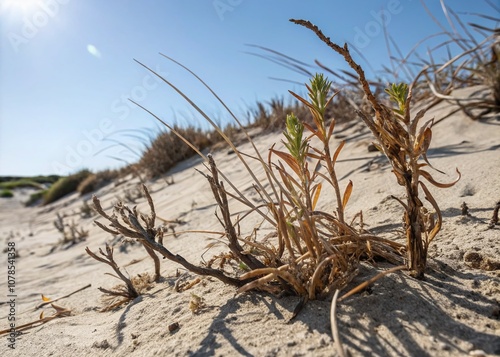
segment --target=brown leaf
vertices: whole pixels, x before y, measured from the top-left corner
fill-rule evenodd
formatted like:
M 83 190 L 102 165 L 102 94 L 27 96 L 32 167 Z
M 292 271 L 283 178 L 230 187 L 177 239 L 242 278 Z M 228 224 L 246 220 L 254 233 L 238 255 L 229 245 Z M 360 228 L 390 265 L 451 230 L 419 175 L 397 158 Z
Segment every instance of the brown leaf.
M 416 132 L 416 128 L 419 121 L 424 115 L 426 111 L 427 110 L 423 109 L 418 112 L 412 121 L 410 129 L 410 133 L 414 133 Z M 423 125 L 423 129 L 424 128 L 431 122 L 435 119 L 431 119 Z
M 305 105 L 309 108 L 314 110 L 314 107 L 305 99 L 291 91 L 289 91 L 289 93 Z
M 344 210 L 347 204 L 349 199 L 352 192 L 353 184 L 351 180 L 349 180 L 349 183 L 346 188 L 343 196 L 343 200 L 342 205 Z
M 442 217 L 441 212 L 437 203 L 433 197 L 430 192 L 422 181 L 418 181 L 421 186 L 425 194 L 425 198 L 429 201 L 435 210 L 438 217 L 438 220 L 432 229 L 429 233 L 428 238 L 427 245 L 432 241 L 437 234 L 441 228 L 442 222 Z
M 342 140 L 338 147 L 337 148 L 332 158 L 333 165 L 334 164 L 335 164 L 338 157 L 340 153 L 340 152 L 345 144 L 345 140 Z
M 314 195 L 312 203 L 312 209 L 314 210 L 316 206 L 318 199 L 319 199 L 322 187 L 322 184 L 320 183 L 312 190 L 314 191 Z
M 328 138 L 329 140 L 332 135 L 335 125 L 335 119 L 332 119 L 328 130 L 327 138 Z
M 300 178 L 301 174 L 301 171 L 299 166 L 296 160 L 293 156 L 289 154 L 284 152 L 271 149 L 271 151 L 287 163 L 287 164 Z

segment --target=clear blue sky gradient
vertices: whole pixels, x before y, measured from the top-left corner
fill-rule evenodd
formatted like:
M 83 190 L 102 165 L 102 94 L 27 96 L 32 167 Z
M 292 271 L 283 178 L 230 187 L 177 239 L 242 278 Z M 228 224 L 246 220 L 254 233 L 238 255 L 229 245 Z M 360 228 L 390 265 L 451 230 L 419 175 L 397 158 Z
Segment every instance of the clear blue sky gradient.
M 318 40 L 310 31 L 289 22 L 290 18 L 306 19 L 316 24 L 334 41 L 341 44 L 347 42 L 357 45 L 376 70 L 389 63 L 380 21 L 385 21 L 387 29 L 404 54 L 424 37 L 440 31 L 418 0 L 301 1 L 297 0 L 185 0 L 181 1 L 83 0 L 0 0 L 1 33 L 0 72 L 0 175 L 69 174 L 84 168 L 97 170 L 122 166 L 124 162 L 136 161 L 145 141 L 159 130 L 158 123 L 149 115 L 129 102 L 128 98 L 134 99 L 170 123 L 206 125 L 181 97 L 135 62 L 134 58 L 159 71 L 184 91 L 209 114 L 223 123 L 230 119 L 205 88 L 179 67 L 160 56 L 160 52 L 172 57 L 189 67 L 207 82 L 229 106 L 243 117 L 247 109 L 258 101 L 266 101 L 277 96 L 289 98 L 288 89 L 300 91 L 301 87 L 295 84 L 269 79 L 274 76 L 306 83 L 307 78 L 283 67 L 245 52 L 266 53 L 246 45 L 255 44 L 276 50 L 311 64 L 316 58 L 334 69 L 345 68 L 341 58 Z M 448 1 L 455 11 L 498 15 L 492 8 L 482 1 Z M 427 0 L 426 4 L 435 17 L 445 23 L 439 0 Z M 484 23 L 480 17 L 463 14 L 463 20 Z M 381 12 L 390 16 L 380 17 Z

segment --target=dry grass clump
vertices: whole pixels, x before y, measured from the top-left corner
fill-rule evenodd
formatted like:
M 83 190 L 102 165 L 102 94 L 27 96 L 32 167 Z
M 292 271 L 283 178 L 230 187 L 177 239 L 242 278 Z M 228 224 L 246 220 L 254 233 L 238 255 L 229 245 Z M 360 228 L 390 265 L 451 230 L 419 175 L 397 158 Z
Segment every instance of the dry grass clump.
M 139 168 L 147 173 L 147 177 L 155 178 L 167 173 L 174 165 L 194 155 L 196 152 L 189 147 L 183 144 L 181 139 L 176 135 L 170 131 L 163 131 L 153 140 L 142 156 L 138 164 Z M 185 128 L 177 127 L 173 129 L 180 133 L 191 142 L 198 150 L 202 150 L 215 143 L 213 136 L 206 132 L 198 128 L 190 127 Z
M 87 170 L 82 170 L 74 174 L 64 177 L 59 178 L 43 195 L 43 204 L 45 205 L 53 202 L 59 199 L 68 194 L 75 192 L 80 184 L 82 182 L 92 173 Z
M 260 199 L 258 203 L 250 200 L 218 168 L 212 155 L 204 155 L 196 144 L 177 128 L 169 125 L 137 103 L 170 129 L 168 133 L 170 141 L 173 135 L 204 159 L 207 172 L 203 173 L 209 184 L 218 207 L 216 216 L 225 231 L 221 234 L 230 252 L 216 256 L 204 266 L 195 265 L 163 246 L 164 228 L 153 226 L 156 215 L 153 202 L 147 189 L 142 186 L 150 208 L 150 214 L 146 216 L 119 203 L 114 207 L 115 213 L 111 216 L 103 212 L 98 199 L 94 197 L 94 204 L 99 214 L 111 223 L 109 227 L 97 223 L 101 228 L 114 235 L 119 234 L 138 240 L 155 260 L 156 277 L 159 277 L 159 261 L 156 253 L 183 266 L 195 274 L 212 276 L 226 283 L 239 287 L 238 293 L 253 290 L 267 291 L 276 294 L 290 293 L 301 296 L 304 300 L 322 298 L 337 289 L 342 289 L 353 279 L 362 260 L 372 261 L 378 257 L 396 264 L 401 264 L 405 254 L 407 267 L 415 277 L 422 278 L 425 270 L 427 251 L 429 245 L 441 228 L 441 212 L 422 178 L 438 187 L 448 187 L 454 184 L 439 184 L 425 168 L 431 166 L 426 157 L 432 134 L 432 119 L 419 126 L 425 112 L 420 110 L 412 119 L 410 113 L 411 89 L 404 84 L 394 85 L 385 91 L 398 106 L 393 109 L 381 103 L 372 92 L 361 67 L 352 60 L 347 45 L 339 47 L 323 35 L 319 29 L 307 21 L 292 20 L 311 29 L 334 50 L 341 54 L 358 75 L 359 82 L 369 104 L 369 109 L 358 107 L 357 112 L 376 137 L 378 149 L 388 157 L 399 185 L 406 189 L 406 202 L 399 200 L 404 209 L 404 225 L 407 241 L 406 246 L 374 235 L 363 228 L 362 214 L 346 218 L 345 211 L 354 186 L 351 181 L 341 188 L 335 165 L 345 143 L 341 140 L 331 149 L 336 118 L 328 117 L 330 105 L 338 93 L 331 93 L 332 83 L 322 75 L 315 75 L 307 86 L 307 98 L 291 93 L 308 111 L 309 122 L 292 113 L 286 116 L 283 142 L 285 150 L 271 148 L 266 160 L 260 154 L 243 126 L 216 94 L 199 77 L 179 63 L 209 89 L 234 118 L 254 149 L 254 154 L 241 153 L 224 131 L 177 87 L 146 66 L 141 64 L 175 90 L 203 116 L 232 149 L 253 180 L 253 186 Z M 273 228 L 273 233 L 260 238 L 257 229 L 246 235 L 240 231 L 242 221 L 250 215 L 256 215 Z M 237 200 L 249 209 L 240 218 L 234 219 L 231 213 L 230 200 Z M 334 197 L 326 197 L 334 209 L 326 211 L 318 210 L 318 202 L 325 199 L 325 186 L 330 186 Z M 266 179 L 258 179 L 248 163 L 249 158 L 257 160 L 264 172 Z M 420 189 L 431 206 L 427 208 L 419 198 Z M 387 272 L 400 270 L 399 266 Z M 373 119 L 369 112 L 376 113 Z M 218 262 L 218 268 L 212 268 Z
M 213 262 L 206 267 L 193 265 L 177 254 L 169 251 L 163 244 L 163 230 L 153 227 L 155 214 L 153 202 L 145 186 L 144 191 L 150 207 L 152 220 L 120 204 L 116 209 L 128 228 L 119 223 L 116 216 L 111 217 L 102 211 L 98 199 L 94 199 L 97 211 L 111 223 L 111 229 L 99 223 L 100 227 L 113 234 L 119 233 L 138 240 L 146 247 L 198 274 L 212 276 L 226 283 L 240 287 L 239 292 L 255 289 L 280 294 L 285 292 L 301 296 L 305 299 L 315 299 L 328 293 L 333 289 L 344 287 L 355 275 L 361 259 L 371 259 L 378 256 L 395 263 L 400 263 L 403 246 L 373 235 L 361 229 L 355 228 L 353 220 L 349 222 L 345 216 L 344 211 L 353 188 L 352 181 L 344 188 L 340 187 L 335 169 L 335 163 L 344 144 L 340 142 L 334 152 L 330 152 L 330 145 L 336 120 L 326 121 L 325 113 L 334 96 L 330 96 L 331 83 L 319 74 L 313 78 L 308 88 L 309 100 L 294 94 L 297 99 L 307 107 L 313 120 L 312 124 L 304 123 L 293 114 L 287 116 L 284 142 L 287 152 L 272 148 L 267 162 L 256 150 L 257 159 L 265 171 L 270 188 L 266 190 L 262 181 L 258 180 L 243 156 L 225 134 L 210 118 L 206 117 L 218 133 L 223 136 L 254 180 L 256 190 L 263 202 L 257 206 L 246 198 L 244 194 L 219 171 L 212 156 L 205 156 L 175 129 L 169 128 L 183 141 L 205 158 L 208 173 L 204 174 L 208 181 L 218 206 L 217 216 L 224 229 L 224 234 L 230 253 L 215 257 L 222 259 L 218 269 L 212 268 Z M 240 220 L 233 221 L 229 205 L 229 198 L 235 199 L 247 205 L 249 214 L 258 214 L 274 228 L 274 237 L 257 237 L 255 233 L 244 237 L 239 230 Z M 331 185 L 335 193 L 336 210 L 330 212 L 320 211 L 316 209 L 324 184 Z M 239 269 L 225 270 L 232 260 Z M 141 225 L 138 216 L 146 225 L 146 229 Z M 226 190 L 225 184 L 229 185 L 233 192 Z M 317 144 L 310 144 L 314 140 Z
M 457 111 L 461 111 L 474 120 L 478 119 L 489 113 L 500 113 L 500 32 L 498 26 L 500 19 L 491 14 L 470 14 L 491 22 L 491 28 L 487 24 L 479 25 L 473 22 L 467 22 L 447 5 L 444 0 L 440 0 L 446 23 L 439 22 L 422 1 L 425 10 L 442 31 L 422 40 L 403 58 L 397 58 L 391 55 L 391 63 L 396 64 L 403 73 L 412 74 L 416 72 L 414 90 L 414 97 L 420 100 L 431 99 L 428 108 L 442 101 L 446 101 L 456 105 L 458 109 L 446 117 Z M 465 96 L 457 95 L 454 90 L 467 87 L 479 86 L 476 91 Z M 428 41 L 438 36 L 444 39 L 437 45 L 429 46 Z M 417 53 L 425 43 L 427 58 L 422 57 Z M 491 3 L 487 3 L 492 7 L 493 13 L 498 13 L 498 8 Z M 444 62 L 436 59 L 444 56 L 448 58 Z
M 404 220 L 407 242 L 407 265 L 413 276 L 420 278 L 424 276 L 428 246 L 435 237 L 441 228 L 442 220 L 441 211 L 422 178 L 438 188 L 452 187 L 461 178 L 457 168 L 458 178 L 449 184 L 438 183 L 425 168 L 432 166 L 427 159 L 426 154 L 432 138 L 432 119 L 419 126 L 419 121 L 425 116 L 425 110 L 421 110 L 411 119 L 411 108 L 412 89 L 404 84 L 394 85 L 386 90 L 392 101 L 396 103 L 398 107 L 394 109 L 386 107 L 375 98 L 365 77 L 363 69 L 352 59 L 347 44 L 341 47 L 333 43 L 323 34 L 319 28 L 307 21 L 301 20 L 290 20 L 295 23 L 304 26 L 312 31 L 333 50 L 343 56 L 345 60 L 358 75 L 358 79 L 375 113 L 375 118 L 365 115 L 362 111 L 357 112 L 371 131 L 377 140 L 376 146 L 390 161 L 398 184 L 406 189 L 406 203 L 398 200 L 405 209 Z M 419 189 L 423 190 L 425 199 L 430 203 L 434 213 L 426 207 L 419 197 Z
M 299 103 L 285 103 L 284 98 L 275 98 L 266 103 L 262 102 L 257 102 L 254 108 L 249 110 L 250 122 L 249 127 L 256 127 L 261 128 L 265 131 L 270 131 L 283 130 L 285 127 L 286 119 L 287 115 L 293 112 L 308 122 L 312 122 L 312 118 L 306 107 Z
M 58 213 L 56 213 L 57 219 L 53 222 L 55 227 L 61 234 L 62 238 L 52 249 L 52 251 L 59 246 L 62 246 L 66 249 L 72 246 L 81 242 L 85 241 L 88 236 L 89 231 L 84 229 L 83 227 L 79 227 L 78 224 L 73 221 L 69 224 L 64 222 L 64 217 Z
M 77 190 L 81 195 L 86 195 L 84 194 L 92 193 L 107 185 L 111 183 L 121 176 L 119 170 L 110 170 L 106 170 L 100 171 L 94 174 L 90 174 L 78 185 Z

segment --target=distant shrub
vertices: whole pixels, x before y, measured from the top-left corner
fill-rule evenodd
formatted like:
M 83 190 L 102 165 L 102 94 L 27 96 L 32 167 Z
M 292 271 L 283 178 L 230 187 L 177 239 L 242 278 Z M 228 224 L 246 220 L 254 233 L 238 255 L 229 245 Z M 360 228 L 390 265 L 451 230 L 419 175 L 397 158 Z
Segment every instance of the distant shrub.
M 1 191 L 0 192 L 0 197 L 3 198 L 9 198 L 13 197 L 13 195 L 12 191 L 8 190 L 9 189 L 5 189 Z
M 87 178 L 92 173 L 87 170 L 82 170 L 75 174 L 60 178 L 49 188 L 43 196 L 43 205 L 48 204 L 53 202 L 57 200 L 66 195 L 76 191 L 81 182 Z
M 33 181 L 39 183 L 43 183 L 52 184 L 56 182 L 62 176 L 56 175 L 50 175 L 46 176 L 36 176 L 29 178 Z
M 29 198 L 24 204 L 26 207 L 30 207 L 36 205 L 42 201 L 43 199 L 43 197 L 47 191 L 48 190 L 43 190 L 31 194 Z
M 151 178 L 159 177 L 167 172 L 176 164 L 196 154 L 191 148 L 184 144 L 182 140 L 176 135 L 170 131 L 163 131 L 154 139 L 144 153 L 139 162 L 138 167 L 146 172 L 147 176 Z M 190 127 L 186 128 L 174 127 L 175 130 L 200 150 L 202 150 L 216 142 L 217 138 L 198 128 Z
M 94 192 L 107 185 L 115 180 L 120 176 L 120 172 L 116 170 L 105 170 L 89 175 L 78 185 L 77 190 L 81 195 L 83 195 Z
M 1 189 L 10 190 L 18 188 L 24 188 L 28 187 L 35 188 L 42 188 L 41 184 L 40 184 L 29 178 L 21 178 L 23 179 L 19 179 L 11 181 L 2 182 L 0 183 L 0 187 Z

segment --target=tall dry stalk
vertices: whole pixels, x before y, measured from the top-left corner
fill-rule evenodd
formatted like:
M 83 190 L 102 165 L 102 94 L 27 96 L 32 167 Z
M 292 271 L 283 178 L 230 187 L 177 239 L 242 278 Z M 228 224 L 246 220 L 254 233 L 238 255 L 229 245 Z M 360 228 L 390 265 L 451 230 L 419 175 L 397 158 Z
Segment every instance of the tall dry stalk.
M 443 184 L 435 181 L 429 172 L 423 169 L 427 166 L 432 167 L 427 159 L 426 154 L 431 141 L 433 119 L 429 120 L 419 127 L 419 121 L 424 117 L 425 111 L 421 110 L 412 119 L 410 109 L 411 105 L 412 91 L 406 84 L 394 85 L 386 90 L 392 100 L 398 104 L 398 108 L 392 109 L 385 106 L 376 99 L 371 90 L 362 68 L 352 59 L 347 43 L 342 47 L 334 43 L 322 33 L 320 29 L 309 21 L 292 19 L 291 21 L 312 30 L 320 39 L 336 52 L 342 55 L 351 68 L 357 73 L 359 82 L 375 113 L 375 118 L 365 115 L 362 111 L 357 112 L 378 141 L 376 147 L 389 159 L 399 185 L 405 187 L 406 193 L 406 203 L 399 200 L 405 210 L 404 221 L 407 243 L 407 265 L 412 275 L 418 278 L 423 278 L 425 269 L 428 246 L 435 237 L 441 228 L 442 222 L 441 212 L 435 200 L 421 178 L 425 179 L 433 185 L 441 188 L 453 186 L 460 178 L 460 173 L 457 168 L 458 178 L 449 184 Z M 435 211 L 435 215 L 430 212 L 419 198 L 419 192 L 420 188 Z

